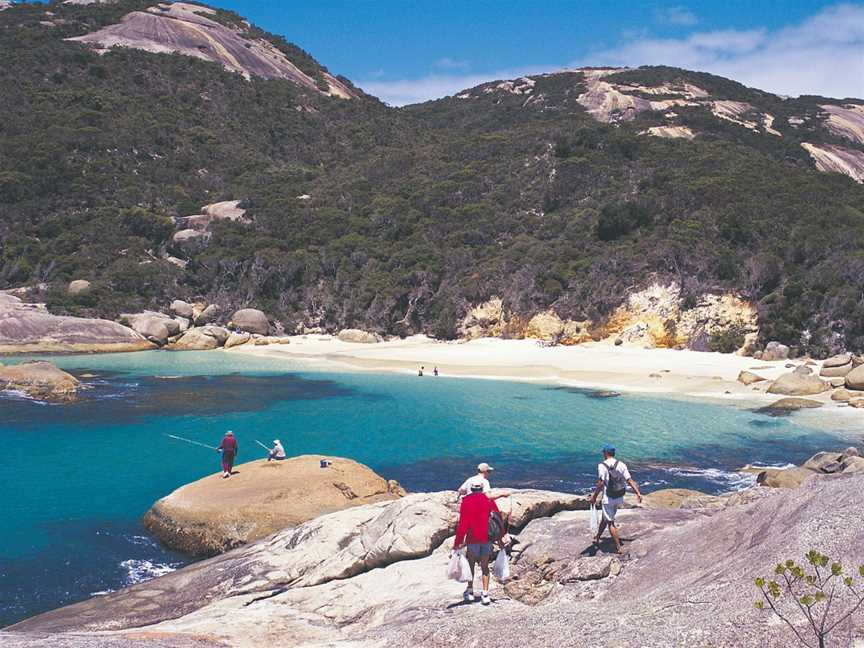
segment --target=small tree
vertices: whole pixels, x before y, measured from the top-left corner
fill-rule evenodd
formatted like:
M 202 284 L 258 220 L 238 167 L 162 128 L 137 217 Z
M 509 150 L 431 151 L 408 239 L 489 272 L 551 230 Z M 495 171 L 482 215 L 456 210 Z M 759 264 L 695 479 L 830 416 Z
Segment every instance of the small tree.
M 812 549 L 806 555 L 806 565 L 802 566 L 792 560 L 777 564 L 774 571 L 777 580 L 760 577 L 754 580 L 763 597 L 755 603 L 759 610 L 768 609 L 789 626 L 803 646 L 810 648 L 825 648 L 828 635 L 851 617 L 864 605 L 864 592 L 852 576 L 845 573 L 841 563 L 832 561 L 826 556 Z M 858 568 L 858 576 L 864 577 L 864 565 Z M 796 623 L 795 617 L 804 617 Z

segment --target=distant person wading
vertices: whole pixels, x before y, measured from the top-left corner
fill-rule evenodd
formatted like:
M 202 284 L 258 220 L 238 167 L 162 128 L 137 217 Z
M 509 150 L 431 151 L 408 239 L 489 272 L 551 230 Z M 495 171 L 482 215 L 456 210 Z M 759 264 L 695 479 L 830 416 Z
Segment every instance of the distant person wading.
M 222 453 L 222 457 L 221 461 L 223 474 L 223 479 L 230 477 L 232 472 L 234 461 L 238 451 L 238 443 L 232 431 L 228 431 L 223 438 L 221 443 L 217 450 Z

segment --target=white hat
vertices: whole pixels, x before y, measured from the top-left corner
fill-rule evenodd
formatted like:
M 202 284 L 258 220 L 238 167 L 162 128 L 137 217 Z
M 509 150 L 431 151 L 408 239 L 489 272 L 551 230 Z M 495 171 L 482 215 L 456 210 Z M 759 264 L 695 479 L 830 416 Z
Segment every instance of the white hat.
M 478 472 L 489 472 L 494 471 L 494 468 L 489 465 L 489 464 L 485 462 L 481 462 L 477 467 Z
M 276 439 L 274 439 L 273 442 L 275 444 L 280 444 L 280 440 Z

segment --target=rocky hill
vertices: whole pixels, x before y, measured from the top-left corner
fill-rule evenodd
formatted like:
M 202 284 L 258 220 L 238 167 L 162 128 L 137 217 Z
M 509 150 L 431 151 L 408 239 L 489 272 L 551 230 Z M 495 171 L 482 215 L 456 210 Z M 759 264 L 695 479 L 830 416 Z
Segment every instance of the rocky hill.
M 734 350 L 756 335 L 815 354 L 864 349 L 864 312 L 860 297 L 864 273 L 864 101 L 816 97 L 784 98 L 714 76 L 675 68 L 587 69 L 487 83 L 445 99 L 400 109 L 389 108 L 327 70 L 300 48 L 257 28 L 235 14 L 194 4 L 120 0 L 106 3 L 22 4 L 0 11 L 0 113 L 0 289 L 29 287 L 28 300 L 45 303 L 53 314 L 106 318 L 162 307 L 175 299 L 221 304 L 224 314 L 246 307 L 260 308 L 287 330 L 360 328 L 382 334 L 428 333 L 443 338 L 489 334 L 519 337 L 543 331 L 542 337 L 570 343 L 611 335 L 641 336 L 652 345 Z M 90 290 L 70 293 L 71 280 L 89 280 Z

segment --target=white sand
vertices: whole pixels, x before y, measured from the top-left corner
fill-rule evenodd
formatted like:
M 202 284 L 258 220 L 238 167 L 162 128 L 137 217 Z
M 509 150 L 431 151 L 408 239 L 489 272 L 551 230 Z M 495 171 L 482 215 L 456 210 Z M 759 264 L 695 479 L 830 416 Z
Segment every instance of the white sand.
M 441 376 L 454 376 L 543 382 L 598 389 L 720 401 L 733 405 L 751 407 L 767 405 L 783 397 L 766 393 L 770 380 L 790 370 L 786 364 L 801 365 L 804 360 L 766 362 L 736 355 L 623 346 L 600 342 L 568 347 L 543 347 L 534 340 L 507 340 L 488 338 L 464 342 L 440 342 L 421 335 L 374 344 L 348 343 L 326 335 L 292 336 L 290 344 L 261 346 L 245 345 L 231 349 L 226 353 L 239 353 L 297 361 L 339 369 L 416 374 L 420 366 L 425 366 L 425 375 L 431 379 L 433 367 L 438 366 Z M 831 401 L 828 392 L 810 398 L 825 403 L 821 409 L 801 411 L 795 414 L 802 424 L 844 431 L 858 431 L 864 412 Z M 748 387 L 736 381 L 741 370 L 747 370 L 769 379 Z

